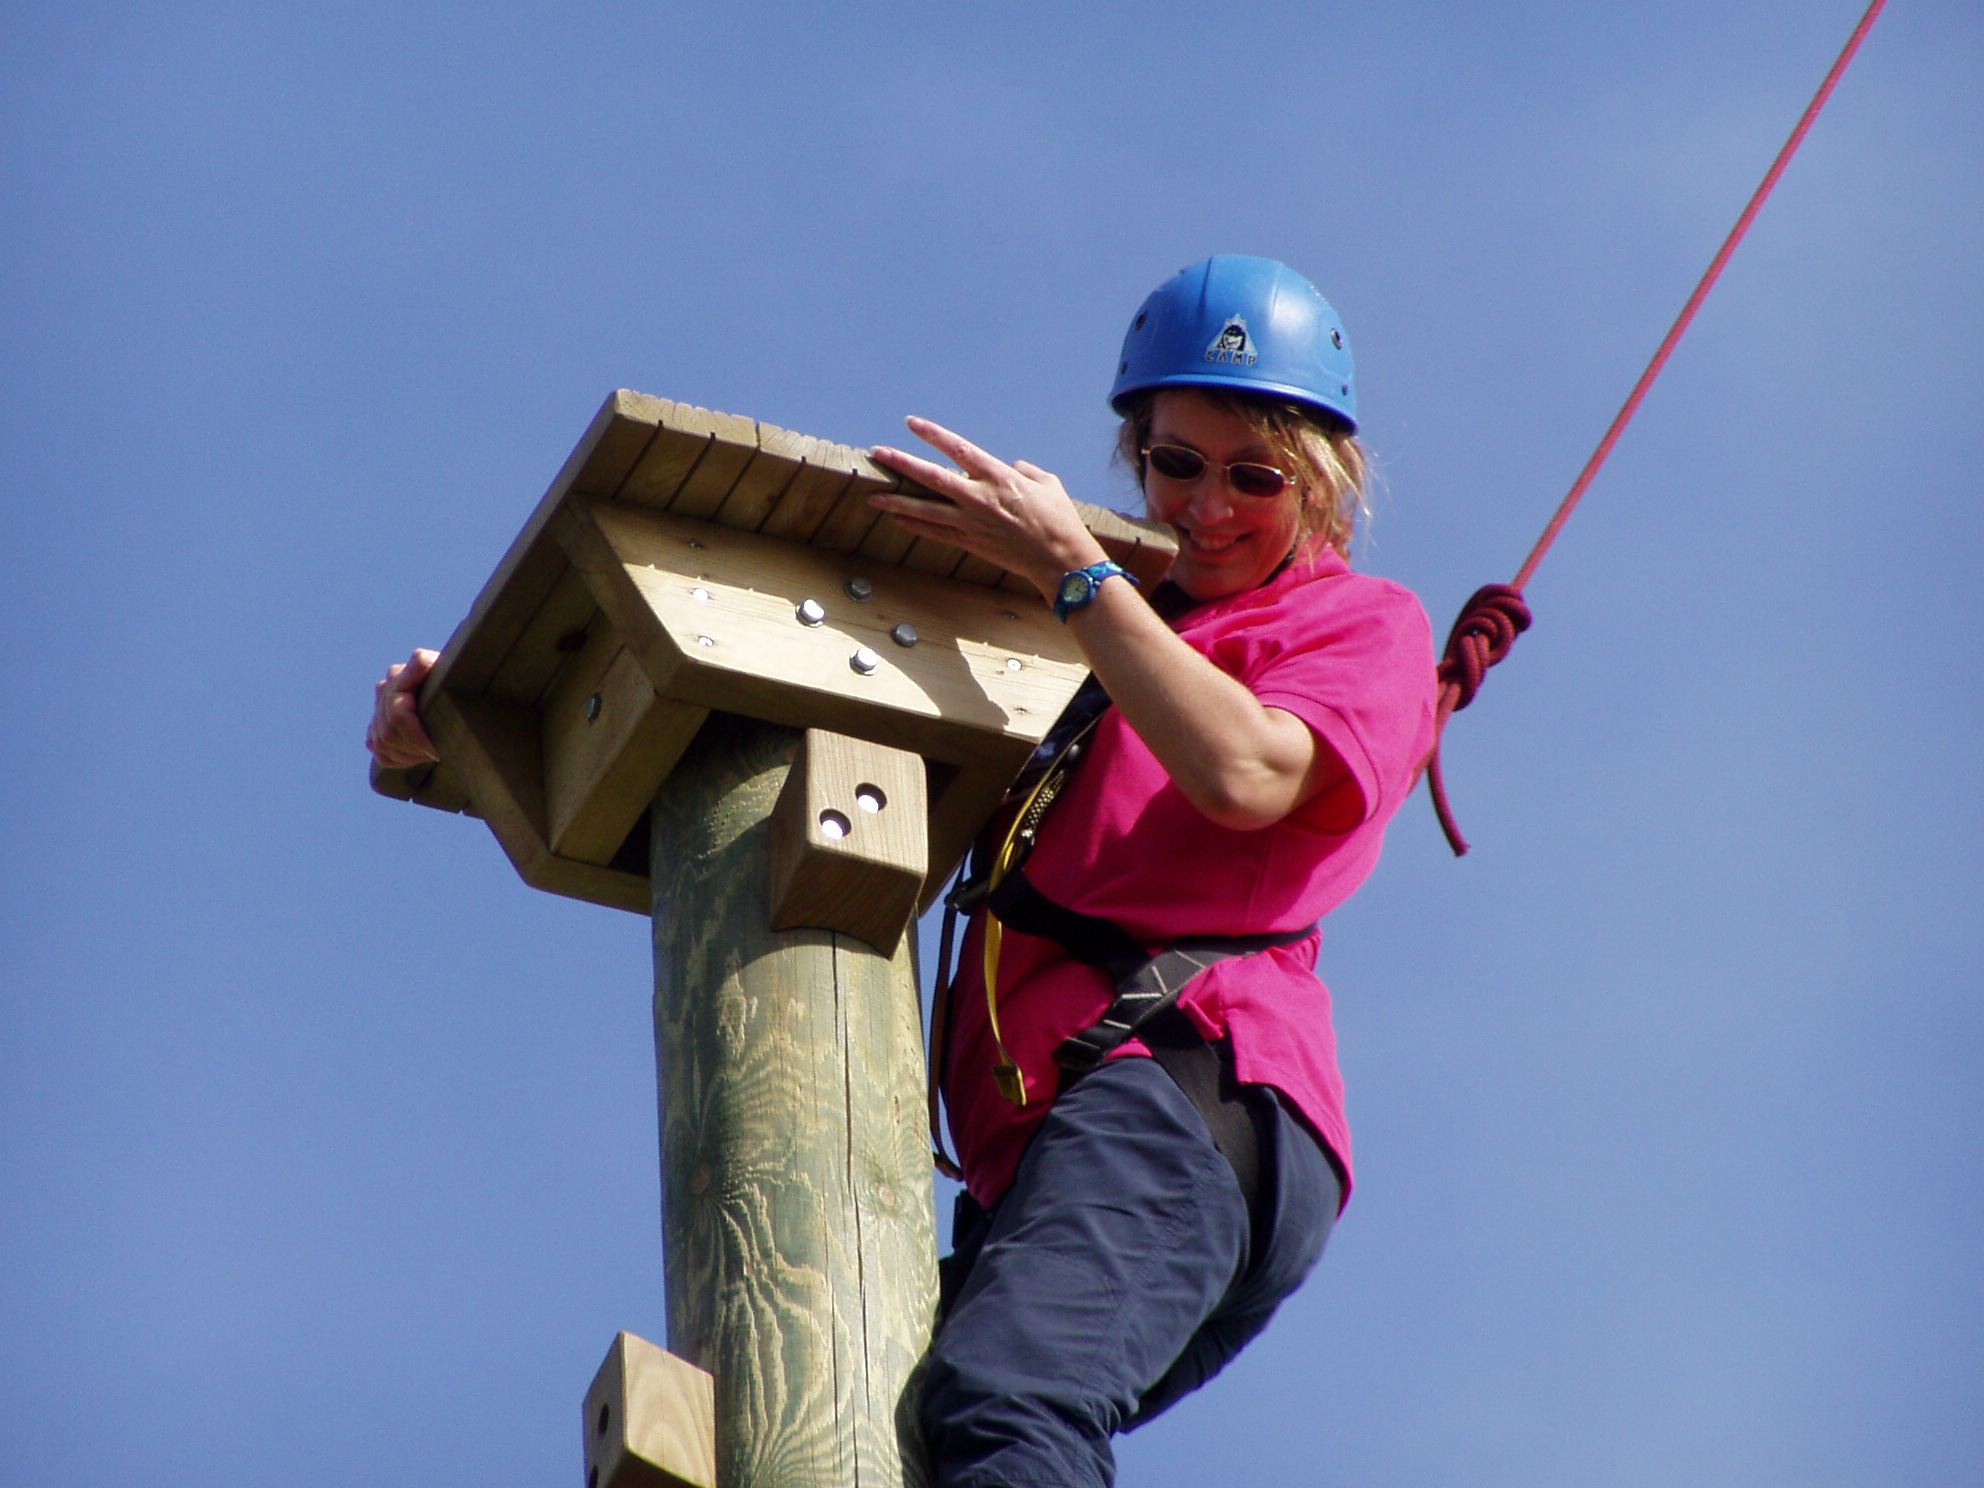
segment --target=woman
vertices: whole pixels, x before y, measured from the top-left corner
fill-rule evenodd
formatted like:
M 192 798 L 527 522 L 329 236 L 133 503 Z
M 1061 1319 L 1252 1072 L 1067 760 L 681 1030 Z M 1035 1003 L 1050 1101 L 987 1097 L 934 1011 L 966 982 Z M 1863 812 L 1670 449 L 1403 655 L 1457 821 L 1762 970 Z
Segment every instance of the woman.
M 1220 1369 L 1312 1268 L 1350 1186 L 1350 1150 L 1326 990 L 1313 973 L 1320 917 L 1354 891 L 1377 861 L 1383 830 L 1432 742 L 1433 659 L 1426 615 L 1407 590 L 1350 572 L 1345 555 L 1363 492 L 1350 356 L 1334 311 L 1307 280 L 1273 260 L 1219 255 L 1184 270 L 1148 297 L 1127 335 L 1110 401 L 1124 419 L 1119 446 L 1155 516 L 1178 532 L 1179 554 L 1167 581 L 1148 597 L 1107 559 L 1057 478 L 1026 461 L 1007 465 L 942 426 L 912 418 L 908 427 L 956 468 L 882 446 L 874 460 L 914 478 L 938 499 L 883 494 L 872 501 L 910 532 L 949 542 L 1033 581 L 1082 647 L 1095 679 L 1050 738 L 1059 753 L 1026 784 L 1033 798 L 1007 815 L 996 863 L 963 892 L 973 912 L 935 1053 L 964 1184 L 922 1405 L 935 1479 L 944 1488 L 1062 1488 L 1112 1482 L 1111 1434 L 1143 1422 Z M 382 683 L 369 746 L 388 765 L 432 757 L 411 703 L 433 654 L 421 652 Z
M 1111 1433 L 1143 1422 L 1211 1375 L 1258 1331 L 1316 1261 L 1350 1184 L 1350 1151 L 1326 990 L 1313 974 L 1319 918 L 1350 894 L 1375 865 L 1383 830 L 1432 742 L 1433 658 L 1427 618 L 1407 590 L 1350 572 L 1345 557 L 1363 486 L 1349 352 L 1333 310 L 1306 280 L 1274 261 L 1221 255 L 1186 269 L 1147 299 L 1126 339 L 1110 400 L 1123 419 L 1120 454 L 1138 474 L 1150 513 L 1177 531 L 1180 553 L 1166 584 L 1148 599 L 1111 569 L 1056 478 L 1025 461 L 1009 466 L 927 420 L 909 425 L 958 469 L 883 447 L 874 457 L 948 500 L 879 496 L 874 503 L 911 531 L 953 543 L 1029 578 L 1062 614 L 1108 700 L 1017 871 L 1028 891 L 979 897 L 948 1003 L 942 1086 L 966 1186 L 922 1408 L 937 1480 L 947 1488 L 1041 1488 L 1112 1481 Z M 1184 941 L 1192 956 L 1155 982 L 1159 997 L 1195 970 L 1175 1005 L 1118 1042 L 1096 1029 L 1138 969 L 1134 953 Z M 1110 927 L 1134 946 L 1112 962 Z M 1076 912 L 1057 920 L 1028 899 Z

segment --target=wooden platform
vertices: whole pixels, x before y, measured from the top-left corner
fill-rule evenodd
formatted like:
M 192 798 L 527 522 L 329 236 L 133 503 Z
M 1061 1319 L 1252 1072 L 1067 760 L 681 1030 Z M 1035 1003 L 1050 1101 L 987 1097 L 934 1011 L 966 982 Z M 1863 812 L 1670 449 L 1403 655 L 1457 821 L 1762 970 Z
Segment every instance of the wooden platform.
M 927 771 L 930 845 L 926 905 L 1086 672 L 1079 651 L 1028 582 L 947 545 L 910 537 L 866 504 L 875 491 L 914 488 L 854 449 L 735 416 L 621 390 L 607 401 L 457 629 L 421 693 L 421 713 L 445 758 L 440 766 L 372 772 L 379 793 L 485 818 L 526 883 L 548 891 L 648 914 L 646 806 L 713 710 L 847 735 L 919 754 Z M 1085 506 L 1084 518 L 1111 557 L 1152 586 L 1176 555 L 1168 529 Z

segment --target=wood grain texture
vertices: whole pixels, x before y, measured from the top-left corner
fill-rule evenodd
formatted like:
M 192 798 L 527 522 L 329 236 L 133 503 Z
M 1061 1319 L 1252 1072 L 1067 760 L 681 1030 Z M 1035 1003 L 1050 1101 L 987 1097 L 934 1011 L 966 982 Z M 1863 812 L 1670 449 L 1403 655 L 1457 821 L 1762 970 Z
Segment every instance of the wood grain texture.
M 916 1370 L 929 1338 L 936 1296 L 931 1171 L 921 1128 L 921 1037 L 909 942 L 892 959 L 832 932 L 770 930 L 767 897 L 768 819 L 797 739 L 790 729 L 714 718 L 701 743 L 661 788 L 653 809 L 655 1028 L 660 1090 L 669 1349 L 715 1375 L 719 1482 L 723 1488 L 920 1488 L 927 1481 L 913 1409 Z

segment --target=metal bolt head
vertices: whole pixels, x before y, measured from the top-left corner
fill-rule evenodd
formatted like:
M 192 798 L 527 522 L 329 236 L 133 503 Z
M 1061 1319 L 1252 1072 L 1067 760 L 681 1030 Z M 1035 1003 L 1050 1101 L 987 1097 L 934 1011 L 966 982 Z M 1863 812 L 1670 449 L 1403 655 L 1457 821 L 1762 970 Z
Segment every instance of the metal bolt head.
M 1019 672 L 1022 668 L 1023 664 L 1018 658 L 1010 657 L 1005 660 L 1005 668 L 1010 672 Z
M 711 591 L 705 587 L 697 586 L 692 588 L 690 592 L 692 600 L 701 603 L 710 603 L 713 598 Z
M 906 648 L 915 646 L 919 638 L 914 626 L 905 621 L 897 623 L 890 631 L 891 639 L 899 646 Z
M 844 587 L 846 594 L 856 602 L 865 603 L 872 599 L 874 591 L 872 582 L 865 577 L 857 576 L 847 580 Z
M 594 691 L 587 699 L 585 706 L 585 715 L 589 723 L 598 719 L 602 710 L 602 694 Z
M 850 657 L 850 666 L 856 672 L 863 675 L 871 675 L 880 667 L 880 657 L 872 650 L 864 646 L 856 649 Z
M 810 597 L 801 601 L 796 608 L 796 616 L 800 623 L 809 626 L 817 626 L 823 623 L 827 616 L 826 608 L 818 601 Z

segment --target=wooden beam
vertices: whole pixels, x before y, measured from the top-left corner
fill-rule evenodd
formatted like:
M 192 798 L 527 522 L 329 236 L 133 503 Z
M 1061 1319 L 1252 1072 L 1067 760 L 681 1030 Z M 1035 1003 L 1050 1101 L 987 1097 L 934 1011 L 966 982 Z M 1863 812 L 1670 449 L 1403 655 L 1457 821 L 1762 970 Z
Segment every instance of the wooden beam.
M 775 722 L 820 727 L 955 762 L 1023 762 L 1087 672 L 1079 648 L 1043 605 L 1024 605 L 997 590 L 967 586 L 706 523 L 577 501 L 566 507 L 553 531 L 661 695 Z M 869 580 L 875 597 L 864 604 L 847 598 L 844 586 L 855 576 Z M 798 606 L 808 598 L 820 605 L 824 618 L 810 625 L 797 618 Z M 915 629 L 914 645 L 898 644 L 893 628 L 904 621 Z M 870 671 L 853 664 L 861 647 L 876 659 Z

